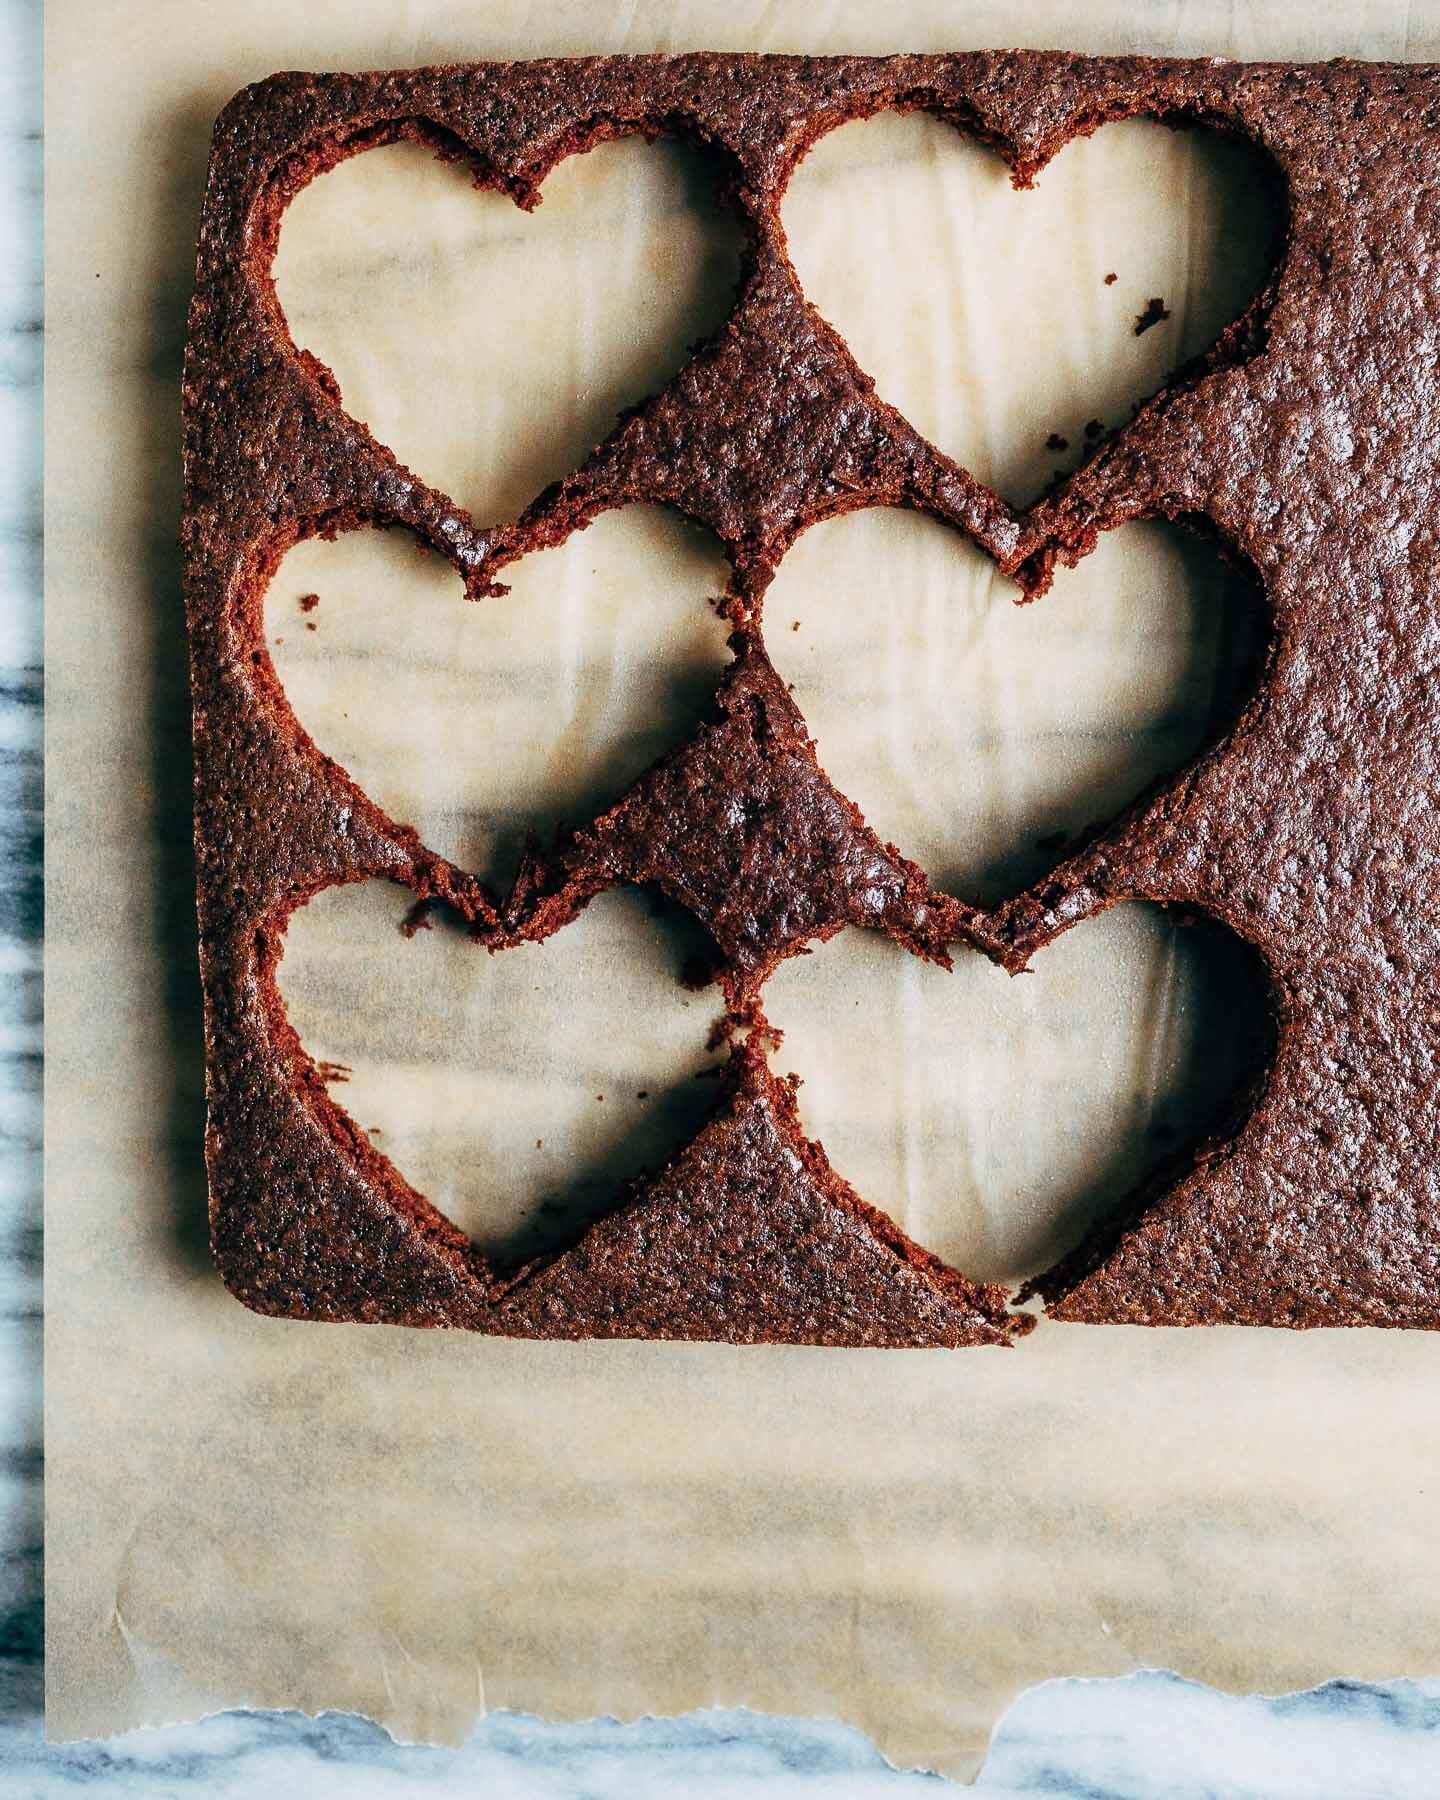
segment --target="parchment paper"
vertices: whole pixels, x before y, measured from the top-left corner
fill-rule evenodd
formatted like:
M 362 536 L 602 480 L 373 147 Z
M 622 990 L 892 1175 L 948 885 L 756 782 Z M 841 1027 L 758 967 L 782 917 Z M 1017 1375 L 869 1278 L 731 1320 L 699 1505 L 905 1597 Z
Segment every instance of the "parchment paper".
M 206 1258 L 182 626 L 176 577 L 179 357 L 209 122 L 236 87 L 277 67 L 352 67 L 613 48 L 926 49 L 1002 43 L 1223 54 L 1435 56 L 1440 22 L 1429 8 L 941 6 L 590 6 L 224 6 L 66 0 L 49 14 L 48 146 L 47 1710 L 53 1737 L 99 1734 L 239 1704 L 361 1710 L 403 1737 L 455 1742 L 487 1705 L 625 1717 L 718 1702 L 846 1717 L 900 1762 L 969 1773 L 1005 1700 L 1036 1679 L 1165 1665 L 1236 1690 L 1432 1672 L 1440 1567 L 1433 1527 L 1435 1341 L 1420 1334 L 1042 1329 L 1016 1353 L 852 1353 L 637 1344 L 561 1346 L 259 1320 L 225 1294 Z M 922 520 L 863 518 L 818 526 L 788 558 L 770 598 L 770 643 L 842 785 L 942 879 L 996 890 L 1203 738 L 1246 647 L 1245 609 L 1202 555 L 1132 527 L 1023 614 L 964 545 Z M 1133 907 L 1061 940 L 1017 983 L 968 963 L 948 978 L 853 932 L 780 973 L 768 995 L 808 1122 L 868 1197 L 985 1276 L 1033 1268 L 1168 1135 L 1191 1128 L 1245 1060 L 1245 987 L 1225 948 Z M 481 864 L 502 865 L 528 812 L 553 818 L 608 791 L 692 715 L 719 660 L 714 547 L 657 514 L 621 515 L 515 573 L 515 612 L 461 606 L 443 569 L 374 534 L 295 552 L 272 588 L 266 623 L 296 711 L 326 746 Z M 688 1128 L 713 1004 L 679 987 L 687 928 L 633 896 L 609 896 L 548 948 L 487 960 L 443 930 L 400 941 L 394 895 L 366 887 L 321 899 L 294 923 L 281 986 L 309 1046 L 353 1072 L 336 1097 L 476 1234 L 504 1242 L 564 1228 L 549 1202 L 576 1175 L 583 1207 Z M 909 247 L 931 274 L 897 299 L 861 282 L 851 334 L 897 305 L 923 375 L 934 295 L 955 280 L 955 332 L 986 355 L 925 388 L 872 337 L 871 372 L 940 441 L 1021 498 L 1048 472 L 1043 435 L 1121 416 L 1150 355 L 1211 329 L 1219 230 L 1206 161 L 1108 134 L 1064 153 L 1035 196 L 1011 198 L 949 143 L 883 121 L 828 154 L 786 225 L 813 286 L 840 278 L 877 164 L 964 195 L 972 234 L 1041 206 L 1055 311 L 958 228 Z M 376 248 L 364 225 L 387 216 L 363 183 L 311 237 L 310 287 L 331 297 L 296 333 L 349 332 L 357 363 L 336 369 L 357 412 L 398 394 L 397 448 L 477 505 L 513 506 L 668 366 L 727 266 L 693 170 L 614 146 L 623 200 L 590 229 L 543 232 L 515 264 L 526 304 L 485 296 L 519 372 L 572 359 L 546 393 L 479 394 L 467 377 L 424 401 L 390 299 L 447 317 L 499 233 L 538 228 L 410 167 L 407 245 Z M 1178 222 L 1126 199 L 1127 170 L 1184 174 Z M 582 1061 L 548 1027 L 563 1010 L 598 1029 Z M 926 801 L 927 767 L 966 769 L 942 814 Z M 1137 340 L 1129 322 L 1155 293 L 1173 318 Z M 863 601 L 866 570 L 890 570 L 885 607 Z M 869 737 L 851 725 L 857 693 L 876 701 Z M 665 304 L 636 310 L 648 268 Z M 945 707 L 941 663 L 968 703 Z

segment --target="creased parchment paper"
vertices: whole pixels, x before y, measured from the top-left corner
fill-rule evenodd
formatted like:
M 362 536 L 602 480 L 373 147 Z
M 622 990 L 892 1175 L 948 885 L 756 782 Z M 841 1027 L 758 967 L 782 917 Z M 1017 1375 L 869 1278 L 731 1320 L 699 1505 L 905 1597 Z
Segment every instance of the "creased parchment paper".
M 224 5 L 57 0 L 48 29 L 47 1711 L 53 1737 L 101 1734 L 242 1704 L 367 1712 L 401 1737 L 453 1743 L 487 1706 L 627 1717 L 722 1702 L 851 1720 L 898 1762 L 971 1773 L 1006 1699 L 1040 1678 L 1163 1665 L 1236 1690 L 1434 1672 L 1440 1560 L 1433 1527 L 1435 1340 L 1419 1334 L 1041 1329 L 1017 1352 L 855 1353 L 637 1344 L 562 1346 L 260 1320 L 229 1298 L 207 1264 L 187 801 L 186 696 L 177 567 L 179 357 L 209 122 L 235 88 L 278 67 L 338 68 L 611 49 L 928 49 L 1000 44 L 1243 55 L 1435 56 L 1434 7 L 703 5 Z M 920 520 L 833 521 L 800 542 L 771 592 L 770 643 L 841 783 L 938 876 L 986 891 L 1028 878 L 1038 839 L 1081 829 L 1203 738 L 1252 627 L 1204 556 L 1133 526 L 1024 614 L 965 545 Z M 947 978 L 854 933 L 781 971 L 767 996 L 811 1126 L 870 1198 L 987 1277 L 1032 1268 L 1169 1135 L 1191 1129 L 1245 1059 L 1245 987 L 1225 949 L 1134 907 L 1064 938 L 1018 983 L 976 964 Z M 444 570 L 373 534 L 295 552 L 271 590 L 266 627 L 297 711 L 320 741 L 480 863 L 502 865 L 526 811 L 551 816 L 621 779 L 683 725 L 725 653 L 705 600 L 722 578 L 711 546 L 657 514 L 611 520 L 514 575 L 534 630 L 457 600 Z M 687 929 L 634 896 L 607 897 L 551 946 L 488 961 L 443 930 L 400 941 L 395 895 L 367 888 L 322 898 L 294 924 L 281 986 L 311 1051 L 353 1071 L 335 1096 L 477 1235 L 511 1243 L 564 1228 L 553 1202 L 573 1176 L 583 1206 L 685 1131 L 703 1083 L 712 1000 L 679 987 Z M 874 335 L 877 380 L 945 444 L 1022 499 L 1049 473 L 1043 436 L 1113 419 L 1205 319 L 1229 261 L 1204 162 L 1143 136 L 1073 147 L 1027 198 L 982 168 L 942 230 L 908 245 L 928 273 L 912 290 L 839 292 L 876 166 L 946 193 L 969 152 L 892 120 L 829 148 L 786 214 L 797 258 L 861 338 L 899 308 L 911 371 Z M 616 145 L 610 210 L 499 258 L 526 298 L 486 296 L 517 373 L 508 396 L 422 365 L 487 239 L 541 226 L 417 171 L 406 248 L 377 248 L 374 192 L 314 189 L 316 228 L 286 242 L 301 340 L 332 334 L 342 387 L 358 412 L 394 404 L 399 449 L 469 502 L 512 506 L 669 366 L 727 262 L 693 172 Z M 1071 200 L 1045 213 L 1043 276 L 1017 283 L 993 223 L 1043 205 L 1052 180 Z M 964 357 L 924 391 L 947 279 Z M 1137 168 L 1173 184 L 1173 209 L 1124 196 Z M 925 802 L 925 769 L 960 758 L 944 813 Z M 1173 317 L 1138 340 L 1130 323 L 1153 293 Z M 879 609 L 856 572 L 901 569 Z M 901 205 L 888 227 L 901 251 L 922 215 Z M 948 708 L 934 671 L 945 658 L 967 704 Z M 568 1007 L 583 1029 L 563 1040 L 547 1027 Z M 826 652 L 828 616 L 854 654 Z

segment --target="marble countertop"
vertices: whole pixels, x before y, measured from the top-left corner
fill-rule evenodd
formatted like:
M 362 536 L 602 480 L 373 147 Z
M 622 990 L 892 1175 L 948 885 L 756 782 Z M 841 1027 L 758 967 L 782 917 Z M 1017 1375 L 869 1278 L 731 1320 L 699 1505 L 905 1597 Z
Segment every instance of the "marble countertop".
M 950 1784 L 892 1770 L 861 1734 L 841 1724 L 715 1710 L 676 1720 L 559 1725 L 512 1714 L 491 1714 L 458 1752 L 397 1745 L 369 1722 L 337 1715 L 223 1714 L 192 1725 L 83 1745 L 47 1746 L 42 1739 L 41 1158 L 41 393 L 42 371 L 40 16 L 39 0 L 0 0 L 0 239 L 7 253 L 0 263 L 0 1520 L 0 1792 L 41 1796 L 97 1787 L 139 1795 L 245 1794 L 266 1790 L 309 1796 L 484 1793 L 524 1800 L 665 1796 L 871 1796 L 934 1793 Z M 1273 1699 L 1228 1697 L 1159 1671 L 1124 1680 L 1051 1682 L 1022 1696 L 999 1724 L 978 1789 L 984 1796 L 1227 1797 L 1440 1797 L 1440 1680 L 1366 1685 L 1336 1681 L 1309 1693 Z

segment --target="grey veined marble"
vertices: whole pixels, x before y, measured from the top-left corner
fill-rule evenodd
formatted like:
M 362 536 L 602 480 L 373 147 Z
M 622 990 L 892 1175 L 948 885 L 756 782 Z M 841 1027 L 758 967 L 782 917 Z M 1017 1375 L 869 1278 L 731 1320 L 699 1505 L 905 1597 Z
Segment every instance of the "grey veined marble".
M 0 1733 L 0 1792 L 44 1796 L 98 1788 L 108 1794 L 241 1796 L 262 1792 L 340 1800 L 409 1795 L 495 1796 L 497 1800 L 736 1800 L 876 1800 L 964 1791 L 926 1774 L 894 1772 L 861 1734 L 838 1724 L 716 1710 L 677 1719 L 559 1725 L 516 1714 L 492 1714 L 459 1751 L 396 1746 L 378 1726 L 340 1715 L 222 1714 L 194 1725 L 132 1734 L 102 1743 L 45 1748 L 37 1735 L 38 1675 L 32 1664 L 15 1663 L 7 1683 Z M 1108 1800 L 1423 1800 L 1440 1794 L 1440 1683 L 1340 1684 L 1277 1700 L 1229 1698 L 1164 1673 L 1121 1680 L 1049 1683 L 1024 1695 L 1003 1719 L 976 1790 L 986 1800 L 1071 1796 Z
M 488 1795 L 503 1800 L 719 1800 L 722 1795 L 864 1800 L 953 1791 L 932 1776 L 894 1772 L 861 1734 L 839 1724 L 718 1711 L 632 1724 L 557 1725 L 519 1715 L 492 1714 L 458 1752 L 400 1746 L 365 1720 L 236 1713 L 96 1744 L 45 1746 L 41 1733 L 40 1097 L 41 755 L 40 387 L 41 375 L 39 8 L 35 0 L 0 0 L 0 707 L 0 1795 L 246 1796 L 261 1793 L 352 1800 L 394 1796 Z M 1111 1800 L 1421 1800 L 1440 1795 L 1440 1681 L 1362 1685 L 1340 1682 L 1284 1699 L 1230 1698 L 1160 1672 L 1124 1680 L 1053 1682 L 1023 1695 L 999 1725 L 978 1791 L 990 1800 L 1062 1795 Z

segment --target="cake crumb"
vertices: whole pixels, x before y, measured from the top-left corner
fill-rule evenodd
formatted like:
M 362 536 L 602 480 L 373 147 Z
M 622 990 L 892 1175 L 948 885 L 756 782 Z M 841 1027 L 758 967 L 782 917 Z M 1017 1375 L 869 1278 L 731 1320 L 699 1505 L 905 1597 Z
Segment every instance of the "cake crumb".
M 680 979 L 682 987 L 693 992 L 698 991 L 709 985 L 714 972 L 709 962 L 702 955 L 694 954 L 685 958 L 680 969 Z
M 408 909 L 400 923 L 399 929 L 402 936 L 409 940 L 422 930 L 433 930 L 433 925 L 428 909 L 429 903 L 422 899 L 416 901 Z
M 1093 417 L 1084 425 L 1084 435 L 1087 442 L 1092 442 L 1097 439 L 1103 434 L 1104 428 L 1102 421 Z
M 1155 325 L 1170 318 L 1171 314 L 1162 297 L 1155 296 L 1148 299 L 1144 311 L 1136 317 L 1134 328 L 1134 335 L 1139 337 Z
M 1059 433 L 1052 431 L 1045 441 L 1045 447 L 1052 452 L 1063 452 L 1069 449 L 1069 440 Z
M 1114 285 L 1118 278 L 1116 272 L 1110 271 L 1104 277 L 1104 284 L 1108 286 Z
M 298 603 L 301 613 L 311 613 L 319 604 L 319 595 L 313 591 L 300 596 Z

